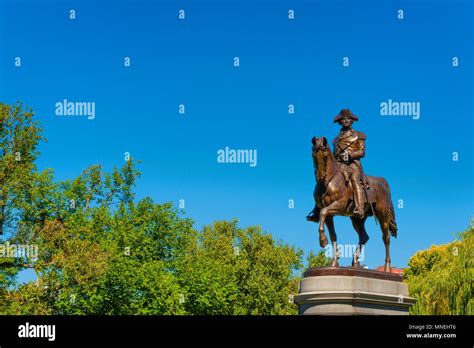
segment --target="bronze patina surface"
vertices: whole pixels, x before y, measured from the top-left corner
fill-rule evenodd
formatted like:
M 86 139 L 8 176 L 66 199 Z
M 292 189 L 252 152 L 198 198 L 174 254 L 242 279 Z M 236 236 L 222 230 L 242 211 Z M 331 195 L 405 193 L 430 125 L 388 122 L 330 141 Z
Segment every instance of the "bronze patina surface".
M 365 157 L 365 134 L 352 129 L 353 122 L 359 119 L 348 109 L 343 109 L 333 120 L 341 125 L 340 132 L 333 142 L 333 151 L 331 151 L 326 137 L 312 138 L 312 155 L 315 172 L 316 184 L 313 195 L 315 202 L 315 206 L 311 213 L 306 217 L 308 221 L 319 223 L 319 236 L 320 246 L 324 248 L 328 243 L 323 225 L 327 226 L 333 247 L 333 255 L 332 266 L 337 267 L 339 258 L 337 246 L 337 238 L 333 220 L 333 216 L 348 216 L 352 220 L 352 224 L 359 237 L 359 242 L 352 263 L 353 267 L 360 267 L 359 256 L 363 247 L 369 239 L 365 227 L 365 221 L 370 216 L 374 216 L 381 229 L 386 252 L 384 267 L 384 272 L 390 272 L 390 235 L 397 237 L 397 226 L 389 186 L 386 180 L 382 177 L 364 176 L 360 159 Z

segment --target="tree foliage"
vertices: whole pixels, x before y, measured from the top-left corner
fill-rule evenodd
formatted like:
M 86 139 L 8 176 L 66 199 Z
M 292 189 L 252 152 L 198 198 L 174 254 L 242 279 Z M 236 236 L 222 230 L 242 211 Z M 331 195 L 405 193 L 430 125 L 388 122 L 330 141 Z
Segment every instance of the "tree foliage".
M 32 176 L 35 171 L 35 166 L 34 162 L 38 155 L 37 146 L 42 139 L 40 126 L 33 118 L 34 114 L 32 110 L 24 107 L 20 102 L 10 105 L 0 103 L 0 237 L 13 236 L 19 220 L 18 208 L 21 198 L 28 189 L 32 181 Z M 0 314 L 5 304 L 9 288 L 15 284 L 15 275 L 24 267 L 22 258 L 0 257 Z
M 311 250 L 308 255 L 307 258 L 307 262 L 308 268 L 325 267 L 330 266 L 330 265 L 332 261 L 331 257 L 326 256 L 324 250 L 321 250 L 317 253 L 316 254 Z
M 473 289 L 474 269 L 474 228 L 472 224 L 467 230 L 459 235 L 459 239 L 447 244 L 432 247 L 416 253 L 410 260 L 407 269 L 405 269 L 404 276 L 409 286 L 410 293 L 417 301 L 411 310 L 411 314 L 424 315 L 474 315 Z
M 13 228 L 16 221 L 15 208 L 18 203 L 21 196 L 28 188 L 31 181 L 31 176 L 35 169 L 34 162 L 38 155 L 37 146 L 42 139 L 41 133 L 41 129 L 39 125 L 33 118 L 34 114 L 32 110 L 28 108 L 24 108 L 22 104 L 18 103 L 11 105 L 0 104 L 0 235 L 4 233 L 6 229 Z
M 297 308 L 289 299 L 289 295 L 294 291 L 292 287 L 293 271 L 301 267 L 300 261 L 302 252 L 288 245 L 276 242 L 270 234 L 263 233 L 259 227 L 252 227 L 241 229 L 237 227 L 237 221 L 219 221 L 210 226 L 206 226 L 190 247 L 179 273 L 179 278 L 186 295 L 186 309 L 187 313 L 236 315 L 245 314 L 294 314 Z
M 33 113 L 19 104 L 8 106 L 0 104 L 1 117 L 0 140 L 3 149 L 0 160 L 0 225 L 10 227 L 9 242 L 38 246 L 38 259 L 0 258 L 0 314 L 98 314 L 102 315 L 145 314 L 295 314 L 297 309 L 288 296 L 297 292 L 297 275 L 301 270 L 302 251 L 275 239 L 257 226 L 240 229 L 236 221 L 218 221 L 197 231 L 192 221 L 170 203 L 158 204 L 148 197 L 136 202 L 134 188 L 140 175 L 136 168 L 137 161 L 131 159 L 109 173 L 99 165 L 91 165 L 73 180 L 55 181 L 53 169 L 38 171 L 33 163 L 39 155 L 35 148 L 42 139 L 41 128 L 33 119 Z M 36 281 L 18 285 L 15 283 L 19 270 L 32 267 L 37 275 Z

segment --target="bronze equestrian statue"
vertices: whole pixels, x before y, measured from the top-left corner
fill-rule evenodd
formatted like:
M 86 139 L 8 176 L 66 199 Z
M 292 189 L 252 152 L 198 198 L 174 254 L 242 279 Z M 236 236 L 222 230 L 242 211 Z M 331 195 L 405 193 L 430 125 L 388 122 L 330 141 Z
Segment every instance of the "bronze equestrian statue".
M 367 217 L 374 216 L 379 223 L 381 228 L 386 251 L 384 271 L 390 273 L 390 235 L 397 237 L 397 227 L 388 183 L 383 177 L 364 176 L 360 161 L 365 155 L 365 142 L 366 136 L 361 132 L 355 131 L 352 127 L 353 122 L 359 119 L 348 109 L 344 109 L 333 120 L 341 125 L 341 130 L 338 136 L 333 140 L 334 153 L 330 151 L 326 137 L 312 138 L 312 154 L 315 171 L 316 183 L 314 191 L 315 206 L 312 212 L 306 217 L 308 221 L 319 222 L 319 237 L 320 245 L 323 249 L 328 243 L 324 229 L 324 223 L 327 227 L 333 247 L 333 253 L 332 266 L 337 267 L 339 257 L 337 247 L 337 238 L 333 220 L 333 216 L 350 216 L 352 224 L 359 236 L 359 242 L 352 261 L 352 267 L 360 267 L 359 256 L 363 247 L 369 238 L 364 225 Z

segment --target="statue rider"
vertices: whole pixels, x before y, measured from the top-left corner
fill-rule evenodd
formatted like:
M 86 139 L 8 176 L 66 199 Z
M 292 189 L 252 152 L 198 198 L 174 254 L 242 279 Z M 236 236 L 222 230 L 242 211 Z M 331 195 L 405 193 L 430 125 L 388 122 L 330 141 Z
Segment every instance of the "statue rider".
M 365 155 L 365 141 L 366 137 L 364 133 L 356 131 L 352 128 L 353 121 L 358 121 L 358 117 L 352 113 L 349 109 L 343 109 L 334 119 L 334 123 L 338 123 L 342 126 L 340 132 L 333 141 L 334 153 L 335 158 L 339 162 L 346 181 L 350 180 L 353 189 L 355 208 L 353 213 L 356 218 L 364 218 L 364 189 L 362 185 L 363 171 L 360 161 Z M 307 216 L 307 220 L 319 222 L 319 209 L 316 205 L 312 212 Z

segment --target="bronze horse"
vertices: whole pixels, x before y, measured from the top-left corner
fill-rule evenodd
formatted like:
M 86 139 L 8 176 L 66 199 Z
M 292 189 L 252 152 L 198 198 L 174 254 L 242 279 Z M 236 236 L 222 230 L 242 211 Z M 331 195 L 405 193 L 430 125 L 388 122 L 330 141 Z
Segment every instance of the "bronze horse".
M 380 177 L 365 176 L 368 182 L 369 187 L 366 191 L 365 217 L 361 219 L 353 216 L 354 207 L 352 186 L 345 178 L 340 166 L 331 150 L 325 137 L 312 138 L 312 154 L 316 175 L 317 184 L 314 191 L 314 197 L 316 205 L 313 218 L 307 218 L 311 221 L 319 222 L 319 235 L 320 246 L 324 248 L 328 243 L 325 233 L 324 224 L 327 226 L 333 246 L 333 252 L 332 266 L 337 267 L 339 257 L 337 249 L 337 238 L 333 220 L 333 216 L 350 216 L 352 224 L 359 237 L 359 242 L 352 261 L 352 267 L 360 267 L 359 256 L 363 247 L 369 238 L 364 225 L 367 217 L 375 215 L 375 219 L 379 222 L 386 251 L 384 271 L 390 273 L 390 233 L 393 237 L 397 237 L 397 226 L 388 183 L 384 178 Z M 368 202 L 373 202 L 373 206 Z

